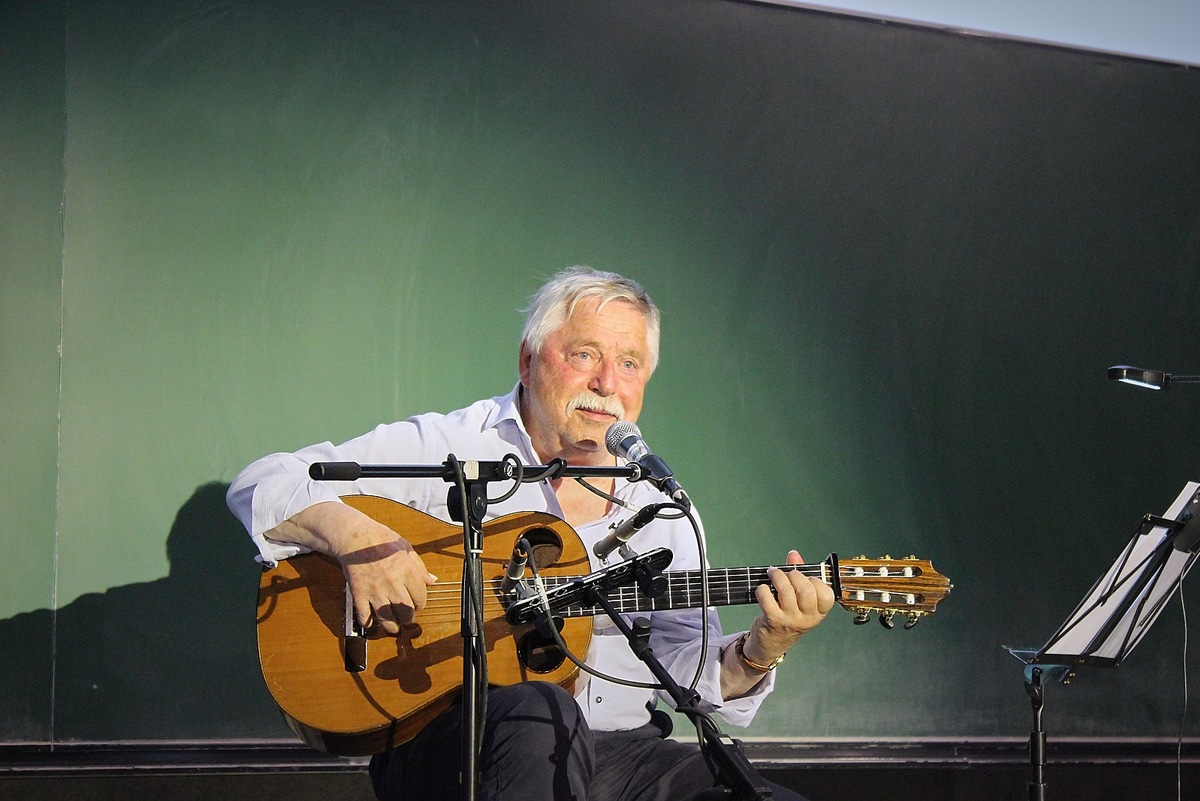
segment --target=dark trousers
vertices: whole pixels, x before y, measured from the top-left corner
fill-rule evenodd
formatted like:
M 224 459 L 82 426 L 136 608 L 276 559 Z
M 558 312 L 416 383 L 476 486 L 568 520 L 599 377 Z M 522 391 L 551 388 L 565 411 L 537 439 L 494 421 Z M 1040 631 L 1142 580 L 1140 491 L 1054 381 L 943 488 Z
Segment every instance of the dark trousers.
M 664 732 L 652 724 L 630 731 L 591 731 L 571 696 L 558 686 L 542 682 L 530 682 L 490 690 L 479 768 L 478 794 L 481 801 L 500 801 L 504 799 L 551 801 L 684 801 L 715 786 L 714 778 L 698 746 L 664 738 Z M 456 706 L 430 724 L 412 741 L 371 759 L 370 775 L 380 801 L 418 801 L 460 798 L 459 767 L 461 756 L 460 711 Z M 805 801 L 800 795 L 771 783 L 772 798 L 781 801 Z

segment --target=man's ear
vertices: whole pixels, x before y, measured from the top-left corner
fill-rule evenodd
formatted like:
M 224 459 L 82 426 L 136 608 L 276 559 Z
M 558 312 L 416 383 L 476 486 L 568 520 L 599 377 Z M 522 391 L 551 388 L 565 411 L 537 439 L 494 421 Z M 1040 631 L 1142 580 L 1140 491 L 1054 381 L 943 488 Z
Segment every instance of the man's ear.
M 519 352 L 519 366 L 518 364 L 519 379 L 522 386 L 528 387 L 533 356 L 526 344 L 522 343 Z

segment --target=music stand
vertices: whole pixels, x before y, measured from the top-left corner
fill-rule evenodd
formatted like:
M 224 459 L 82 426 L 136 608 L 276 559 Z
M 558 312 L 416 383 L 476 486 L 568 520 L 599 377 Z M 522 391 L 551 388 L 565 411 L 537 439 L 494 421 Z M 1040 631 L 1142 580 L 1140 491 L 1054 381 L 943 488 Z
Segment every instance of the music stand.
M 1080 665 L 1118 667 L 1149 630 L 1200 554 L 1200 483 L 1189 481 L 1163 517 L 1146 514 L 1126 548 L 1051 638 L 1039 650 L 1004 647 L 1024 663 L 1025 688 L 1032 700 L 1035 725 L 1029 741 L 1033 779 L 1029 786 L 1031 801 L 1044 799 L 1045 732 L 1042 727 L 1043 688 L 1047 677 L 1068 685 Z

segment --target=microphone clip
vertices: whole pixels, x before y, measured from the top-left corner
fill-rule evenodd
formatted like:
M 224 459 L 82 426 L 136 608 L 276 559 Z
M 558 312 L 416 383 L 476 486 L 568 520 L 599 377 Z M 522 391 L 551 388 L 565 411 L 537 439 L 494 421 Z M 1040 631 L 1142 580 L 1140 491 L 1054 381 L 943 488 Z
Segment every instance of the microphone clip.
M 654 503 L 641 508 L 630 518 L 610 527 L 610 533 L 593 546 L 593 554 L 603 561 L 607 561 L 608 556 L 616 549 L 623 560 L 633 559 L 637 554 L 627 544 L 629 539 L 653 520 L 662 509 L 670 505 L 665 503 Z

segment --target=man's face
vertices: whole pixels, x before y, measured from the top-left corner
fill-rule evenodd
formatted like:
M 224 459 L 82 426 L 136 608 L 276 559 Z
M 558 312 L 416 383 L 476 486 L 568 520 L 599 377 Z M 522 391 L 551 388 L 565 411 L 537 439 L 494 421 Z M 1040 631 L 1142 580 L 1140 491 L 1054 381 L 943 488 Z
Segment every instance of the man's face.
M 580 303 L 564 325 L 548 336 L 537 354 L 521 348 L 519 374 L 526 391 L 521 413 L 538 456 L 545 462 L 559 456 L 574 464 L 603 464 L 610 460 L 604 442 L 607 429 L 618 420 L 637 421 L 647 381 L 649 353 L 644 315 L 633 305 L 624 301 L 611 301 L 597 312 L 598 300 L 592 299 Z

